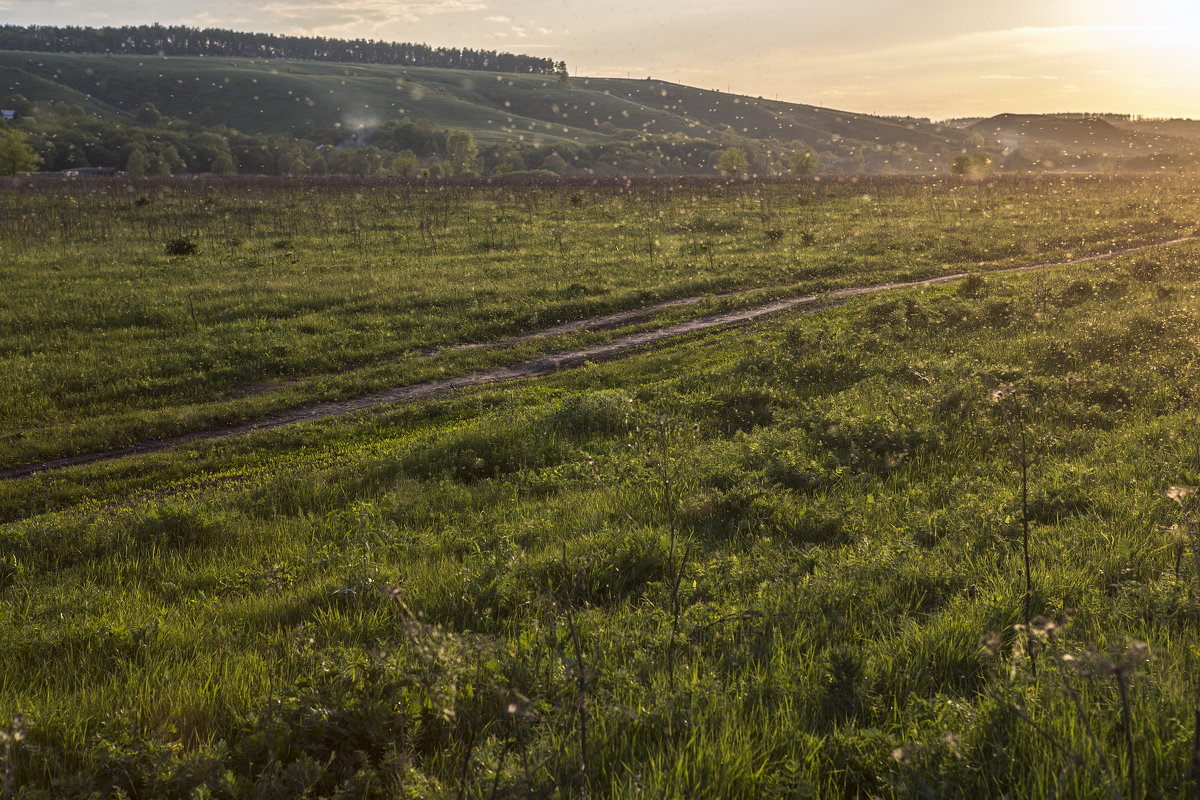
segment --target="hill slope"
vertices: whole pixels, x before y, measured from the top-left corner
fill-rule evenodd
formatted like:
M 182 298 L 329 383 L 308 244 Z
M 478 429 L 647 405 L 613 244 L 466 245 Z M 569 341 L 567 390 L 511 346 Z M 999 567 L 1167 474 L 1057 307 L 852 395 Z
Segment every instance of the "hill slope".
M 532 169 L 551 151 L 559 153 L 576 171 L 713 173 L 718 151 L 733 144 L 749 150 L 751 172 L 785 172 L 789 154 L 812 149 L 825 170 L 836 172 L 944 172 L 956 153 L 981 150 L 1002 170 L 1194 169 L 1200 160 L 1194 122 L 1178 121 L 1171 125 L 1119 124 L 1103 118 L 1004 114 L 963 127 L 882 117 L 706 90 L 662 81 L 504 73 L 450 68 L 235 57 L 163 56 L 0 51 L 0 97 L 16 93 L 40 103 L 70 103 L 104 119 L 129 122 L 142 104 L 151 103 L 170 118 L 247 133 L 341 145 L 389 124 L 424 120 L 439 128 L 471 131 L 479 144 L 489 170 L 506 161 Z M 387 138 L 370 140 L 388 151 Z
M 1177 135 L 1164 135 L 1167 131 L 1176 134 L 1185 128 L 1160 129 L 1138 126 L 1119 126 L 1103 118 L 1049 115 L 1002 114 L 976 123 L 967 129 L 1006 147 L 1009 165 L 1038 162 L 1060 168 L 1093 168 L 1120 166 L 1136 168 L 1150 168 L 1195 161 L 1199 148 L 1196 141 Z
M 670 136 L 715 141 L 747 141 L 811 148 L 827 154 L 827 161 L 867 154 L 883 168 L 917 169 L 917 152 L 940 157 L 959 148 L 966 133 L 952 128 L 712 92 L 661 81 L 581 78 L 564 81 L 550 76 L 494 73 L 454 69 L 262 59 L 42 53 L 0 51 L 0 94 L 21 93 L 35 101 L 67 99 L 116 118 L 129 114 L 148 101 L 168 115 L 208 125 L 221 124 L 252 134 L 312 135 L 321 132 L 372 127 L 388 120 L 425 119 L 439 126 L 470 130 L 482 144 L 521 141 L 533 144 L 627 142 L 633 137 Z

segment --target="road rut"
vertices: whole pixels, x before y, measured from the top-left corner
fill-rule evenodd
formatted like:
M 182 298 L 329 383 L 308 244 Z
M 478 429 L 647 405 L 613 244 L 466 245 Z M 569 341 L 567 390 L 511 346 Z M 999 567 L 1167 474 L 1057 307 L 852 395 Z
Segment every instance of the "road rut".
M 624 336 L 609 342 L 575 350 L 549 353 L 528 361 L 460 376 L 393 388 L 342 401 L 323 402 L 299 407 L 241 425 L 197 432 L 164 439 L 147 440 L 120 448 L 75 455 L 0 470 L 0 480 L 21 478 L 45 471 L 134 456 L 161 452 L 193 444 L 216 441 L 304 422 L 346 416 L 376 407 L 398 405 L 425 399 L 460 389 L 540 377 L 589 362 L 607 361 L 663 341 L 699 332 L 729 327 L 785 311 L 809 307 L 822 308 L 854 297 L 898 289 L 943 284 L 963 279 L 970 273 L 962 272 L 925 279 L 874 284 L 782 299 L 748 309 L 706 315 L 664 327 Z M 499 347 L 560 333 L 597 328 L 638 320 L 657 310 L 695 304 L 700 298 L 682 298 L 653 306 L 562 324 L 542 331 L 476 347 Z M 1200 234 L 1068 260 L 990 270 L 989 275 L 1013 274 L 1112 259 L 1135 252 L 1171 246 L 1200 239 Z

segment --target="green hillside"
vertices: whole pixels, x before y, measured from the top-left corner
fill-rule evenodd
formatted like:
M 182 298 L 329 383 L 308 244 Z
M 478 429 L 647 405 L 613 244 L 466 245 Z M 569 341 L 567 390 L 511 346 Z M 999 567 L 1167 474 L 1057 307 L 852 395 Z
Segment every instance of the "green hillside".
M 656 80 L 576 78 L 565 82 L 551 76 L 492 73 L 454 69 L 235 58 L 40 53 L 0 51 L 0 94 L 20 93 L 35 101 L 68 101 L 113 118 L 127 115 L 148 101 L 169 116 L 206 125 L 224 125 L 248 134 L 300 136 L 369 128 L 390 120 L 426 120 L 439 127 L 470 130 L 480 143 L 574 144 L 625 143 L 636 137 L 658 136 L 812 149 L 825 154 L 825 164 L 844 159 L 870 161 L 879 169 L 912 170 L 959 149 L 966 134 L 956 129 L 708 91 Z
M 71 104 L 100 119 L 130 123 L 140 107 L 149 102 L 170 119 L 257 137 L 277 137 L 264 164 L 234 156 L 238 171 L 284 171 L 283 141 L 306 140 L 309 147 L 369 143 L 383 151 L 385 160 L 409 146 L 393 135 L 396 125 L 420 122 L 441 132 L 441 144 L 417 151 L 424 167 L 441 156 L 447 130 L 469 130 L 480 147 L 481 171 L 490 175 L 505 163 L 517 170 L 547 168 L 564 175 L 563 166 L 543 164 L 552 152 L 569 165 L 564 174 L 714 173 L 718 152 L 732 145 L 748 151 L 750 173 L 783 173 L 792 153 L 812 150 L 821 170 L 838 173 L 945 172 L 957 153 L 981 151 L 995 170 L 1195 170 L 1200 161 L 1195 124 L 1185 120 L 1167 124 L 1116 123 L 1105 117 L 1004 114 L 966 126 L 882 117 L 706 90 L 652 79 L 576 78 L 431 67 L 238 57 L 161 56 L 0 51 L 0 98 L 18 93 L 38 104 Z M 318 160 L 310 148 L 302 160 L 310 164 Z M 43 159 L 62 167 L 62 155 Z M 198 160 L 183 155 L 189 167 Z

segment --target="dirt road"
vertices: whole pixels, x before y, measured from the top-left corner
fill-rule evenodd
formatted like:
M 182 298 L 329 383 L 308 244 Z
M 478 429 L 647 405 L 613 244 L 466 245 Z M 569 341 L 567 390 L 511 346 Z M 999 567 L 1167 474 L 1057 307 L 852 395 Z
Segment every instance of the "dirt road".
M 782 299 L 749 309 L 707 315 L 664 327 L 621 337 L 609 342 L 577 350 L 550 353 L 525 362 L 455 377 L 394 388 L 343 401 L 311 404 L 242 425 L 198 432 L 170 438 L 144 441 L 126 447 L 66 457 L 0 470 L 0 480 L 25 477 L 39 472 L 131 456 L 160 452 L 196 443 L 216 441 L 257 431 L 357 413 L 374 407 L 409 403 L 460 389 L 544 376 L 585 363 L 610 360 L 664 341 L 694 333 L 733 326 L 773 314 L 806 307 L 821 308 L 855 297 L 903 288 L 935 285 L 961 280 L 969 273 L 963 272 L 923 280 L 884 283 L 835 290 L 821 295 L 807 295 Z M 654 311 L 696 304 L 702 299 L 688 297 L 629 311 L 565 323 L 536 333 L 473 347 L 502 347 L 543 337 L 581 330 L 609 328 L 638 321 Z M 1198 240 L 1200 236 L 1191 236 L 1064 261 L 1035 264 L 990 271 L 988 275 L 1011 274 L 1102 261 L 1133 253 Z

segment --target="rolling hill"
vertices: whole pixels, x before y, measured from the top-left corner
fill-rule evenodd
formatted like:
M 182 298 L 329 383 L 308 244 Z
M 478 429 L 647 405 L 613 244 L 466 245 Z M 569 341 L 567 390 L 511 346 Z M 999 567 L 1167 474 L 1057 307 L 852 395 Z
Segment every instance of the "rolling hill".
M 974 123 L 967 129 L 1005 147 L 1006 163 L 1016 166 L 1030 164 L 1062 169 L 1110 169 L 1117 168 L 1152 169 L 1156 167 L 1178 166 L 1189 161 L 1194 164 L 1200 149 L 1198 141 L 1178 135 L 1187 128 L 1160 128 L 1138 125 L 1118 125 L 1103 117 L 1052 115 L 1003 114 Z
M 701 89 L 658 80 L 574 77 L 439 67 L 235 57 L 0 51 L 0 96 L 20 94 L 35 102 L 68 104 L 100 119 L 132 124 L 140 107 L 149 102 L 169 118 L 254 136 L 278 137 L 341 146 L 355 138 L 361 143 L 382 126 L 423 121 L 438 129 L 471 131 L 491 170 L 506 159 L 535 168 L 549 152 L 560 153 L 575 171 L 713 173 L 716 151 L 735 144 L 749 151 L 751 172 L 784 172 L 790 154 L 812 149 L 823 169 L 837 173 L 945 173 L 955 153 L 984 151 L 998 170 L 1193 170 L 1200 161 L 1200 124 L 1185 120 L 1117 123 L 1101 117 L 1004 114 L 967 125 L 881 117 Z
M 714 92 L 656 80 L 577 78 L 564 81 L 553 76 L 495 73 L 458 69 L 263 59 L 0 51 L 0 94 L 20 93 L 32 100 L 69 102 L 111 119 L 130 120 L 141 104 L 151 102 L 166 115 L 206 125 L 224 125 L 254 135 L 310 136 L 371 128 L 389 120 L 427 120 L 437 127 L 470 130 L 481 145 L 521 142 L 533 145 L 625 143 L 638 138 L 652 137 L 755 144 L 782 151 L 809 148 L 825 154 L 826 164 L 845 159 L 894 171 L 928 169 L 932 157 L 940 161 L 961 147 L 966 134 L 954 128 Z

